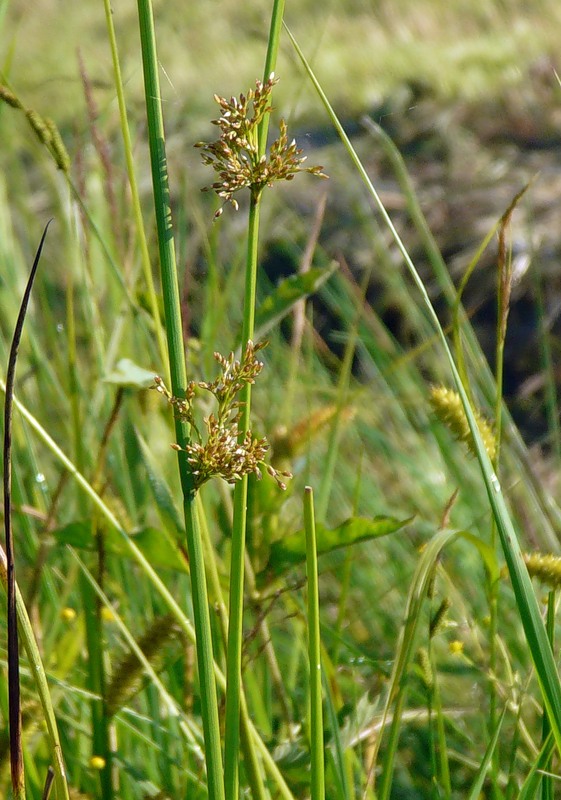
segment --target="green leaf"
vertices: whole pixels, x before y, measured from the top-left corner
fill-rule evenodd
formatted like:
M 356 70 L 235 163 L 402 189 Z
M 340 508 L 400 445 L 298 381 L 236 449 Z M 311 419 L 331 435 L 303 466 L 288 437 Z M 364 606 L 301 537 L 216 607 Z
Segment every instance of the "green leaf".
M 147 389 L 154 385 L 154 372 L 145 369 L 135 364 L 131 359 L 123 358 L 116 365 L 114 370 L 105 377 L 105 382 L 115 384 L 121 387 L 126 388 Z
M 316 524 L 317 551 L 319 555 L 360 542 L 381 537 L 397 531 L 410 523 L 413 517 L 403 520 L 399 520 L 393 517 L 377 516 L 372 519 L 361 518 L 357 517 L 350 518 L 334 529 L 329 529 L 320 524 Z M 306 554 L 305 530 L 301 530 L 272 543 L 269 565 L 275 572 L 282 571 L 287 565 L 304 562 Z
M 555 746 L 555 740 L 551 731 L 550 732 L 537 758 L 533 763 L 530 771 L 521 788 L 518 796 L 519 800 L 533 800 L 537 795 L 541 785 L 543 777 L 543 770 L 546 770 Z
M 167 569 L 188 573 L 189 569 L 187 558 L 167 532 L 151 527 L 146 527 L 134 533 L 130 537 L 154 568 Z M 78 549 L 95 551 L 96 545 L 92 526 L 89 521 L 75 521 L 63 527 L 53 531 L 53 536 L 59 544 L 70 545 Z M 104 546 L 107 553 L 123 557 L 129 557 L 129 551 L 121 535 L 111 527 L 104 531 Z
M 68 545 L 80 549 L 94 549 L 94 542 L 91 522 L 87 521 L 75 521 L 61 528 L 55 529 L 52 534 L 58 543 Z
M 143 554 L 150 562 L 153 566 L 161 568 L 174 570 L 189 573 L 188 560 L 186 554 L 182 552 L 170 535 L 164 531 L 150 527 L 146 527 L 133 535 L 132 538 Z
M 280 282 L 273 292 L 266 298 L 256 311 L 254 340 L 258 341 L 283 318 L 287 315 L 298 301 L 316 292 L 331 276 L 338 267 L 334 261 L 328 268 L 312 268 L 304 273 L 291 276 Z

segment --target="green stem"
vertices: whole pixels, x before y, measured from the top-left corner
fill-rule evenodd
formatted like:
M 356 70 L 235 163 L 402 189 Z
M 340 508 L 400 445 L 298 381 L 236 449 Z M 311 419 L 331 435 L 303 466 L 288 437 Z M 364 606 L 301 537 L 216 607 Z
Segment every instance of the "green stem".
M 312 487 L 306 487 L 304 494 L 304 519 L 306 538 L 306 564 L 308 587 L 308 634 L 310 689 L 310 732 L 311 754 L 311 788 L 310 795 L 312 800 L 325 800 L 324 752 L 322 702 L 321 659 L 320 653 L 321 645 L 320 632 L 318 570 L 315 521 Z
M 267 52 L 266 56 L 263 80 L 266 82 L 275 70 L 283 21 L 284 9 L 284 0 L 274 0 L 270 27 Z M 265 114 L 259 126 L 259 156 L 261 157 L 265 154 L 267 143 L 267 138 L 270 114 Z
M 230 800 L 237 798 L 238 793 L 241 677 L 241 655 L 243 639 L 244 573 L 244 563 L 247 520 L 247 499 L 248 475 L 235 485 L 230 574 L 230 594 L 227 657 L 227 680 L 225 726 L 224 775 L 226 797 Z M 248 243 L 245 288 L 244 315 L 242 333 L 242 352 L 253 335 L 254 327 L 260 201 L 260 193 L 251 193 L 248 227 Z M 240 441 L 249 430 L 251 397 L 251 384 L 246 384 L 241 394 L 242 412 L 240 423 Z
M 230 575 L 230 594 L 228 630 L 224 765 L 224 778 L 225 790 L 228 800 L 236 800 L 239 792 L 240 710 L 241 694 L 241 656 L 243 637 L 244 577 L 245 539 L 246 541 L 248 477 L 244 476 L 235 488 Z M 251 192 L 248 226 L 248 238 L 242 335 L 242 352 L 254 334 L 255 305 L 260 207 L 261 191 Z M 284 0 L 274 0 L 264 73 L 265 82 L 275 68 L 283 20 Z M 242 393 L 242 416 L 240 422 L 240 439 L 244 438 L 250 426 L 251 396 L 251 384 L 246 384 Z M 266 151 L 269 114 L 265 114 L 259 128 L 258 137 L 260 158 Z
M 138 5 L 153 188 L 158 237 L 162 290 L 164 303 L 172 394 L 181 398 L 185 397 L 187 383 L 179 293 L 172 225 L 164 130 L 160 94 L 154 25 L 150 0 L 138 0 Z M 190 566 L 191 585 L 204 738 L 209 800 L 223 800 L 224 792 L 217 693 L 216 689 L 208 597 L 200 529 L 195 503 L 194 487 L 185 449 L 189 442 L 189 426 L 177 416 L 175 420 L 176 439 L 182 450 L 178 452 L 179 471 L 184 500 L 183 506 Z
M 554 788 L 552 757 L 551 753 L 543 767 L 544 771 L 541 788 L 541 800 L 554 800 L 555 793 Z M 556 594 L 556 590 L 551 590 L 548 594 L 546 622 L 546 626 L 548 635 L 552 648 L 554 648 L 555 642 L 555 616 Z M 545 706 L 543 710 L 542 733 L 542 749 L 545 745 L 551 734 L 551 727 Z
M 109 0 L 104 0 L 104 5 L 109 42 L 111 50 L 114 76 L 114 84 L 116 88 L 120 120 L 128 178 L 131 194 L 131 203 L 137 231 L 140 254 L 147 291 L 162 367 L 166 364 L 166 348 L 153 278 L 150 258 L 142 215 L 140 199 L 134 166 L 132 145 L 127 116 L 125 99 L 112 11 Z

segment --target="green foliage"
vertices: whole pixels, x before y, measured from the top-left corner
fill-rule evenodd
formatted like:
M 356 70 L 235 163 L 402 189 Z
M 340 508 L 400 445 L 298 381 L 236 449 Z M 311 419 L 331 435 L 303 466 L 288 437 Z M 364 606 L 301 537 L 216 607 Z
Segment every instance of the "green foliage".
M 188 561 L 176 542 L 166 531 L 150 527 L 146 527 L 131 534 L 132 539 L 137 547 L 153 566 L 159 569 L 167 569 L 176 570 L 188 573 Z M 96 548 L 96 536 L 89 521 L 76 521 L 55 530 L 51 533 L 58 543 L 69 545 L 78 549 L 94 552 Z M 115 530 L 108 528 L 106 532 L 102 534 L 104 538 L 104 547 L 107 553 L 120 556 L 125 558 L 130 555 L 122 537 Z
M 336 549 L 345 548 L 362 541 L 377 539 L 398 531 L 411 522 L 411 518 L 404 520 L 399 520 L 391 517 L 377 516 L 372 519 L 350 518 L 332 530 L 320 524 L 316 524 L 316 543 L 318 556 Z M 300 530 L 273 543 L 270 556 L 269 568 L 276 572 L 283 571 L 287 566 L 304 562 L 306 555 L 306 539 L 304 530 Z

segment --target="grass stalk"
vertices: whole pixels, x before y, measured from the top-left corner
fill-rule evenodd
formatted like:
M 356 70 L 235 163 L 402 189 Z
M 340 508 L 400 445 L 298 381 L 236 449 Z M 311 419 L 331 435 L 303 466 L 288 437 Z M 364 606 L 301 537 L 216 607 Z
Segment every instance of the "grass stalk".
M 554 800 L 555 794 L 555 782 L 553 776 L 553 763 L 552 753 L 550 752 L 543 766 L 543 773 L 541 791 L 541 800 Z M 547 602 L 546 623 L 547 631 L 552 648 L 554 648 L 555 642 L 555 620 L 556 590 L 549 590 Z M 542 732 L 542 750 L 546 748 L 551 735 L 551 727 L 545 707 L 543 711 Z
M 104 0 L 106 23 L 113 64 L 114 84 L 116 91 L 127 172 L 131 195 L 132 208 L 136 227 L 143 271 L 158 347 L 162 368 L 167 368 L 167 358 L 166 347 L 157 300 L 141 207 L 138 186 L 134 164 L 132 143 L 128 121 L 124 91 L 119 56 L 111 6 L 109 0 Z
M 248 476 L 244 475 L 235 487 L 232 536 L 226 677 L 227 675 L 225 723 L 224 758 L 224 779 L 225 793 L 228 800 L 236 800 L 239 792 L 240 706 L 240 699 L 242 691 L 241 672 L 241 658 L 243 639 L 244 581 L 244 566 L 247 517 Z M 262 190 L 252 190 L 249 209 L 243 321 L 241 346 L 243 352 L 254 334 L 260 206 Z M 264 83 L 274 71 L 282 26 L 284 0 L 274 0 L 264 74 Z M 239 438 L 242 442 L 250 427 L 251 397 L 251 383 L 244 387 L 241 397 L 242 411 L 239 429 Z M 269 115 L 265 113 L 260 124 L 258 134 L 258 149 L 260 158 L 266 152 Z
M 315 519 L 312 487 L 306 487 L 304 494 L 304 521 L 306 537 L 306 565 L 308 588 L 308 635 L 310 694 L 310 739 L 311 761 L 311 786 L 310 795 L 312 800 L 325 800 L 324 752 L 322 698 L 321 659 L 320 654 L 321 645 L 319 611 L 319 593 Z
M 152 178 L 160 260 L 161 279 L 165 314 L 172 395 L 181 398 L 185 397 L 187 381 L 177 272 L 176 268 L 165 145 L 165 137 L 160 93 L 153 14 L 150 0 L 138 0 L 138 12 L 140 29 Z M 175 420 L 176 440 L 182 450 L 178 452 L 178 462 L 183 498 L 183 507 L 189 556 L 197 657 L 209 796 L 210 800 L 223 800 L 224 792 L 217 693 L 213 669 L 214 665 L 209 607 L 202 545 L 192 477 L 189 468 L 185 448 L 189 441 L 188 424 L 177 416 Z
M 235 485 L 232 536 L 227 657 L 226 673 L 227 677 L 224 755 L 224 781 L 227 800 L 236 800 L 239 790 L 238 774 L 239 770 L 240 705 L 241 685 L 241 656 L 243 640 L 244 576 L 245 545 L 247 522 L 247 508 L 248 476 L 244 475 Z M 254 328 L 260 198 L 260 194 L 251 195 L 248 226 L 248 243 L 245 284 L 244 313 L 242 335 L 242 351 L 252 337 Z M 250 426 L 251 384 L 247 383 L 241 393 L 242 413 L 240 423 L 240 441 L 244 438 Z

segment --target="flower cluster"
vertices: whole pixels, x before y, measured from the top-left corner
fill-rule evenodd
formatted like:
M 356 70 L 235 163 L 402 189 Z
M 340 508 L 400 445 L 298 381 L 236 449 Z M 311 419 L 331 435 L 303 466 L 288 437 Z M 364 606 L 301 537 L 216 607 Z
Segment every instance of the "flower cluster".
M 298 172 L 307 172 L 325 178 L 321 167 L 302 167 L 305 158 L 293 139 L 289 144 L 285 120 L 281 120 L 279 136 L 271 145 L 268 158 L 259 154 L 259 127 L 265 115 L 271 112 L 270 98 L 272 90 L 277 81 L 273 73 L 265 83 L 257 80 L 256 88 L 229 100 L 215 94 L 214 98 L 220 107 L 221 116 L 212 122 L 220 128 L 220 138 L 212 143 L 199 142 L 195 146 L 201 148 L 203 161 L 217 172 L 220 179 L 204 190 L 213 190 L 226 202 L 230 202 L 237 211 L 238 204 L 233 195 L 245 187 L 249 188 L 254 198 L 258 197 L 265 186 L 270 186 L 278 180 L 292 180 Z M 221 207 L 215 216 L 222 213 Z
M 174 407 L 178 415 L 190 425 L 193 437 L 191 441 L 185 448 L 196 490 L 213 477 L 220 477 L 232 484 L 251 472 L 261 479 L 263 467 L 276 481 L 281 489 L 287 488 L 282 478 L 291 478 L 291 473 L 277 470 L 264 462 L 269 446 L 266 438 L 255 438 L 250 430 L 242 436 L 239 428 L 244 403 L 236 398 L 246 385 L 253 384 L 264 366 L 255 356 L 264 347 L 265 343 L 255 345 L 250 340 L 240 360 L 236 359 L 232 352 L 227 358 L 215 352 L 214 356 L 221 368 L 219 376 L 213 381 L 188 382 L 185 399 L 174 397 L 165 386 L 161 378 L 155 378 L 155 387 Z M 204 436 L 197 425 L 194 404 L 197 388 L 209 392 L 215 399 L 217 406 L 216 413 L 211 413 L 203 419 Z M 173 444 L 174 449 L 181 450 L 180 444 Z

